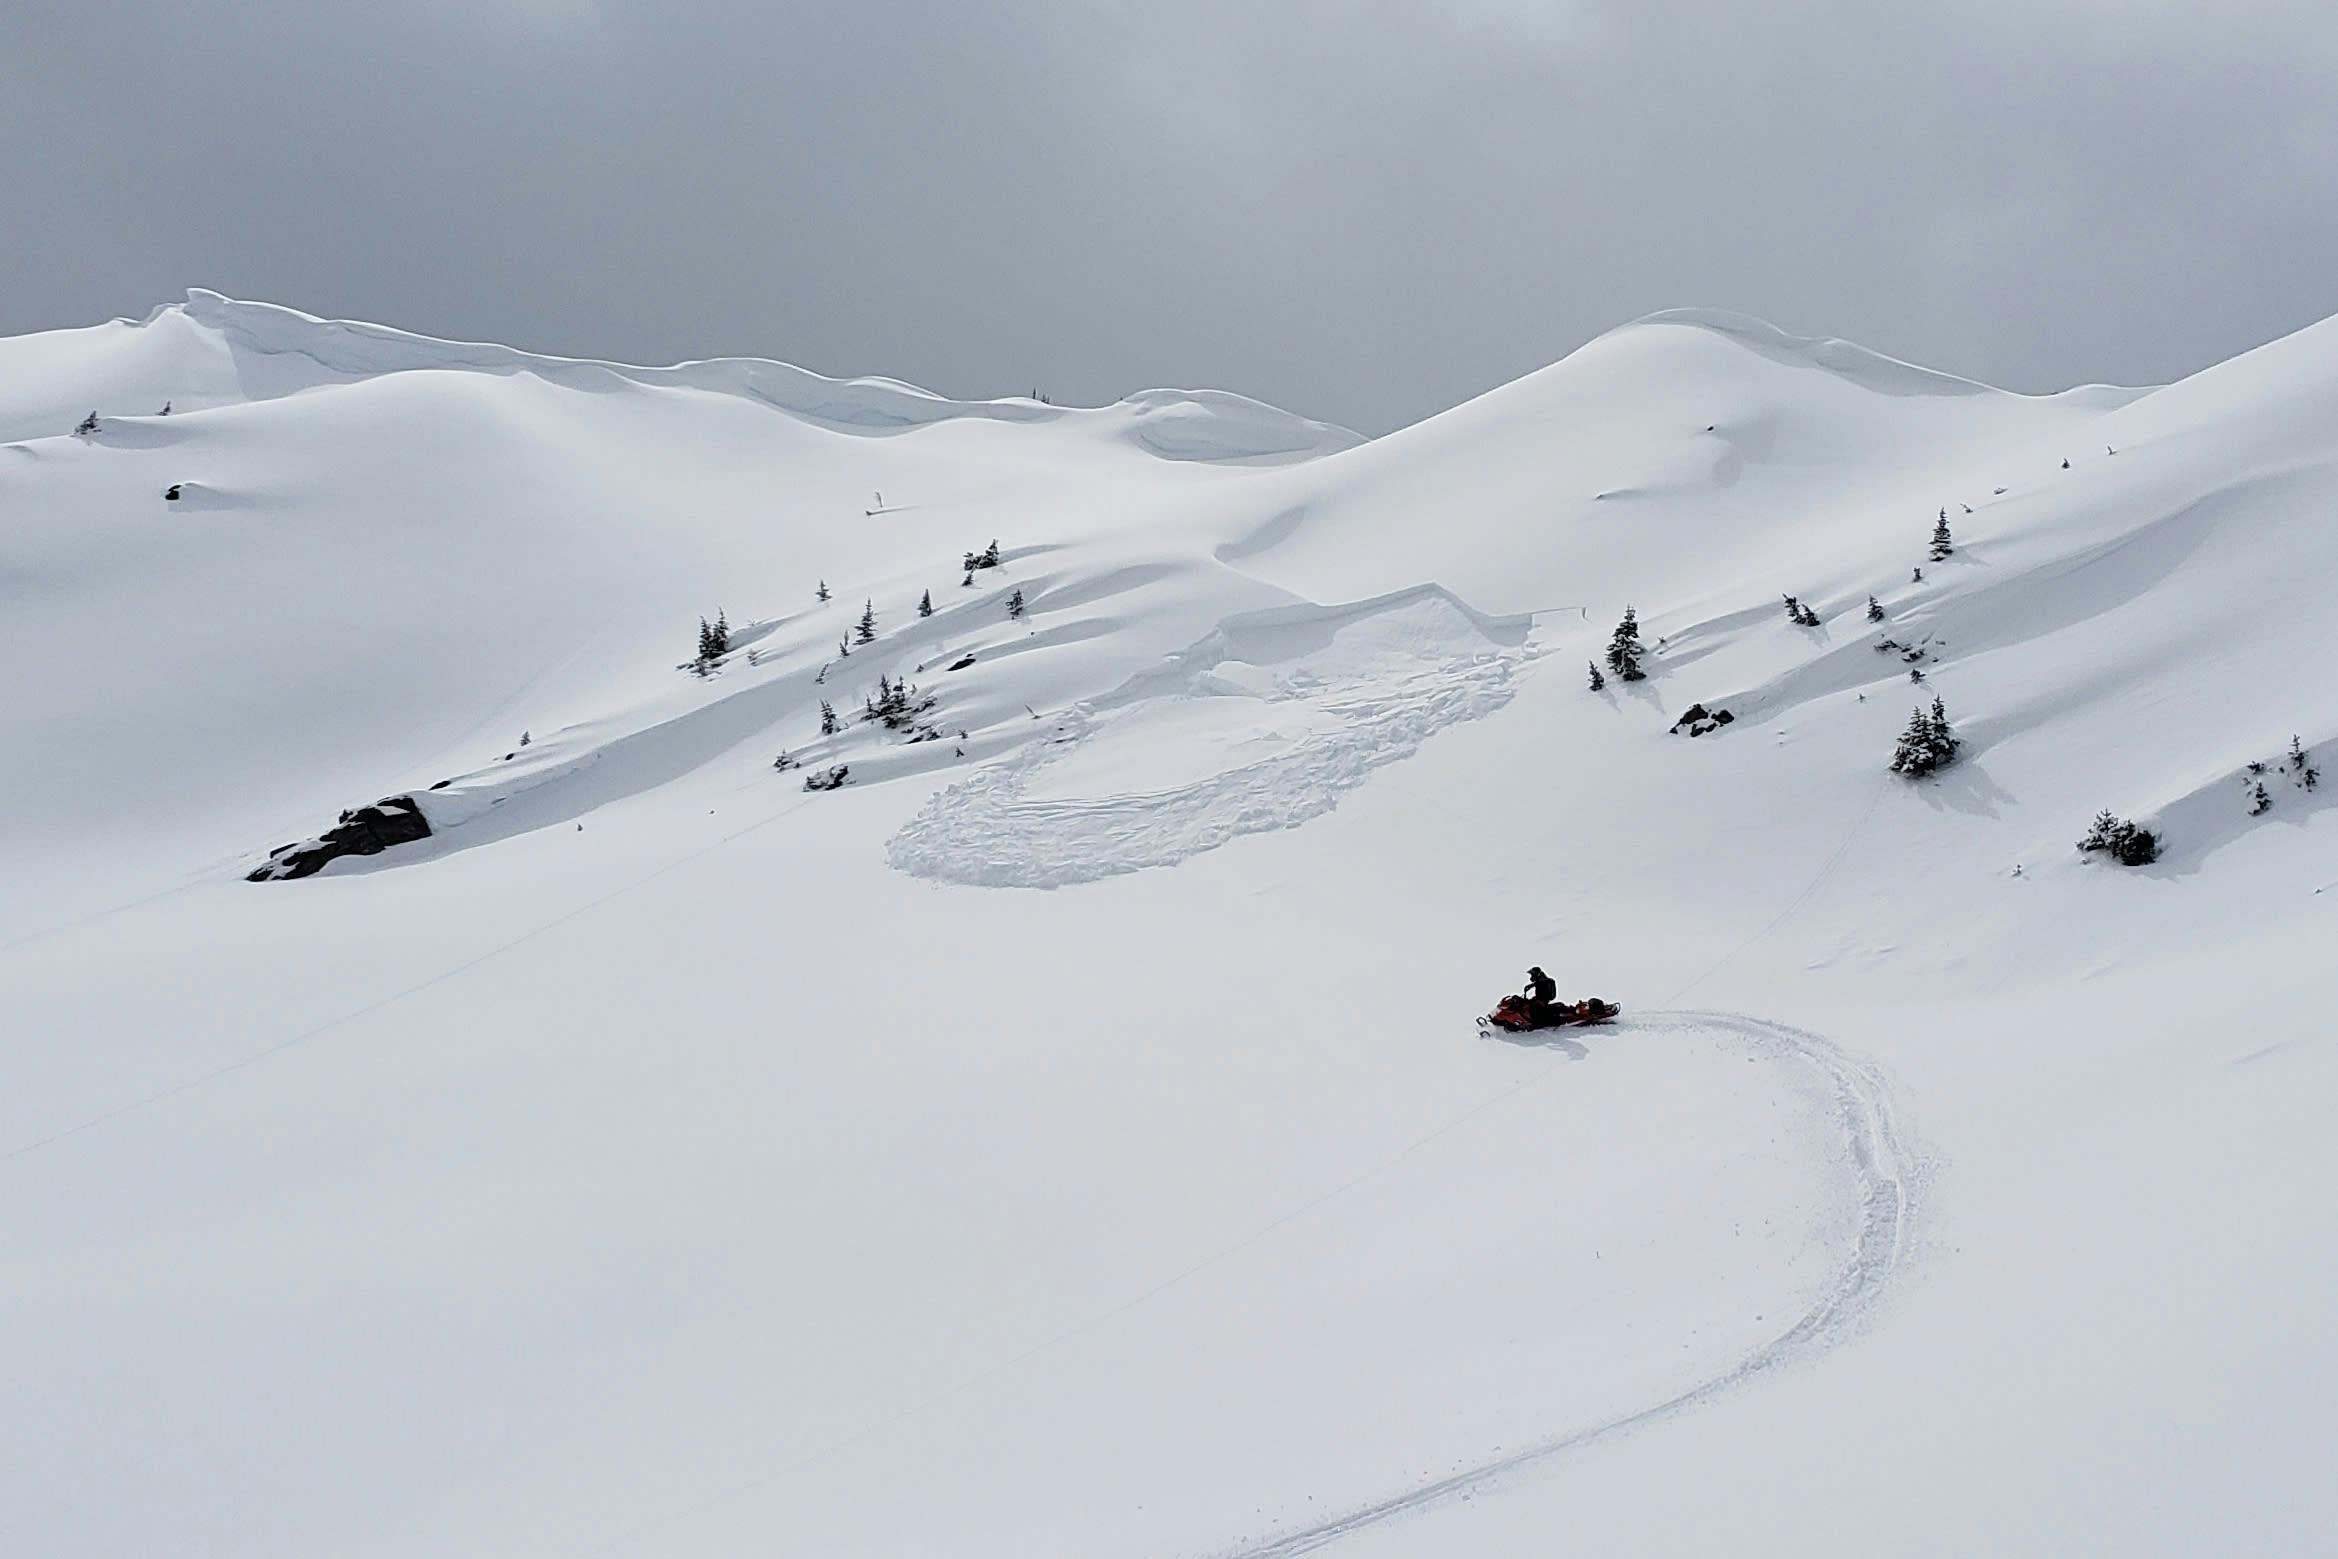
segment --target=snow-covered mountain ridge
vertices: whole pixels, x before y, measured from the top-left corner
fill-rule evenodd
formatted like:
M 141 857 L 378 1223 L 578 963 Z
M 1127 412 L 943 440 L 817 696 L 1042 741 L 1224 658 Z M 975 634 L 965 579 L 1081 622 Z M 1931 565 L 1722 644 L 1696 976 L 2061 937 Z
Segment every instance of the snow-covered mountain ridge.
M 441 340 L 375 324 L 320 319 L 291 309 L 191 288 L 184 304 L 159 307 L 143 319 L 16 340 L 11 355 L 33 361 L 11 376 L 16 394 L 0 404 L 0 436 L 37 436 L 70 406 L 94 398 L 118 404 L 168 400 L 180 411 L 284 396 L 319 387 L 403 372 L 455 370 L 502 375 L 526 373 L 574 388 L 603 389 L 624 385 L 735 395 L 841 430 L 883 433 L 963 418 L 1047 423 L 1072 412 L 1032 400 L 953 401 L 899 381 L 873 377 L 837 381 L 767 358 L 725 358 L 654 368 L 525 352 L 494 344 Z M 1176 459 L 1272 458 L 1327 450 L 1356 442 L 1356 435 L 1225 392 L 1156 389 L 1133 394 L 1109 410 L 1138 425 L 1206 416 L 1224 425 L 1218 440 L 1198 440 Z
M 2313 1469 L 2330 1427 L 2325 1116 L 2338 829 L 2314 770 L 2338 744 L 2325 594 L 2338 558 L 2338 320 L 2165 387 L 2020 396 L 1712 310 L 1655 314 L 1446 414 L 1372 441 L 1222 392 L 1150 391 L 1101 409 L 964 401 L 741 358 L 649 370 L 454 343 L 199 293 L 144 320 L 0 342 L 0 978 L 0 1201 L 11 1243 L 9 1535 L 48 1553 L 1061 1553 L 2297 1550 L 2337 1517 Z M 432 835 L 294 882 L 246 883 L 270 850 L 380 796 L 413 796 Z M 1468 1025 L 1531 960 L 1626 1006 L 1619 1026 L 1509 1044 Z M 1937 697 L 1962 745 L 1935 776 L 1891 773 L 1894 739 Z M 2102 808 L 2159 831 L 2160 859 L 2125 869 L 2073 846 Z M 1604 657 L 1629 606 L 1648 676 L 1627 682 Z M 1694 703 L 1733 717 L 1695 739 L 1673 728 Z M 697 625 L 720 615 L 728 647 L 695 665 Z

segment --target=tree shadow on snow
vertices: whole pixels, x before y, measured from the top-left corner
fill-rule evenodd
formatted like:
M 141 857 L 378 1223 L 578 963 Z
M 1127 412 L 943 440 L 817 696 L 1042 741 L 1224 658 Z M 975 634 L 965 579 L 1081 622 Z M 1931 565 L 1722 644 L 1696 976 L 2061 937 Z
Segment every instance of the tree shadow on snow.
M 1993 780 L 1984 769 L 1968 758 L 1939 771 L 1917 789 L 1926 803 L 1936 809 L 1949 809 L 1992 819 L 1999 818 L 2001 805 L 2018 802 L 2018 798 Z
M 1645 705 L 1654 713 L 1661 717 L 1666 706 L 1666 699 L 1662 690 L 1657 686 L 1658 678 L 1652 674 L 1637 682 L 1627 682 L 1611 674 L 1609 686 L 1619 688 L 1625 696 Z

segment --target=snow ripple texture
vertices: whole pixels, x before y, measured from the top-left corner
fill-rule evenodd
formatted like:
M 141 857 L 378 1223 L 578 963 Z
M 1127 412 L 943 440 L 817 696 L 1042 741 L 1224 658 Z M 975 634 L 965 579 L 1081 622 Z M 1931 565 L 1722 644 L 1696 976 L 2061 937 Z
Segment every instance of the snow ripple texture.
M 1822 1353 L 1853 1333 L 1864 1320 L 1909 1249 L 1915 1193 L 1922 1167 L 1899 1135 L 1881 1073 L 1817 1034 L 1724 1012 L 1655 1013 L 1636 1028 L 1730 1032 L 1763 1058 L 1808 1069 L 1834 1104 L 1841 1133 L 1840 1155 L 1856 1205 L 1851 1250 L 1825 1287 L 1790 1325 L 1729 1368 L 1680 1394 L 1606 1422 L 1580 1427 L 1254 1546 L 1227 1551 L 1220 1559 L 1281 1559 L 1318 1550 L 1358 1531 L 1426 1509 L 1572 1451 L 1695 1408 L 1774 1368 Z
M 1377 768 L 1408 756 L 1442 727 L 1485 716 L 1509 701 L 1518 667 L 1529 657 L 1525 624 L 1481 617 L 1439 588 L 1427 587 L 1351 607 L 1280 609 L 1230 621 L 1170 664 L 1062 717 L 1050 736 L 932 797 L 887 845 L 890 864 L 914 875 L 970 885 L 1052 888 L 1178 863 L 1245 834 L 1296 827 L 1326 812 Z M 1119 786 L 1091 795 L 1074 770 L 1109 775 Z

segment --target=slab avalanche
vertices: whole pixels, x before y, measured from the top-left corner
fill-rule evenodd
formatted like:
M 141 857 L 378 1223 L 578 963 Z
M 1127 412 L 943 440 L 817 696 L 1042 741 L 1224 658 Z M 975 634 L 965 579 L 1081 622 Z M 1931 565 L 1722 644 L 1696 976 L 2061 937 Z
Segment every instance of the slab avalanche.
M 1322 814 L 1378 767 L 1405 758 L 1439 728 L 1488 715 L 1510 700 L 1515 672 L 1530 656 L 1527 620 L 1484 617 L 1438 586 L 1424 586 L 1347 606 L 1290 606 L 1233 617 L 1164 666 L 1067 712 L 1049 737 L 936 794 L 888 843 L 890 864 L 913 875 L 972 885 L 1051 888 L 1177 863 L 1245 834 L 1294 827 Z

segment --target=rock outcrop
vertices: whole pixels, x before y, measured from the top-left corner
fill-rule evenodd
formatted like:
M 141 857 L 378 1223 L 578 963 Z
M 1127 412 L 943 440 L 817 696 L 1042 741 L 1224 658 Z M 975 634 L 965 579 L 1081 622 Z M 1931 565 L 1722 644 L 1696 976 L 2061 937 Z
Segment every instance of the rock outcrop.
M 1708 711 L 1704 705 L 1698 703 L 1693 705 L 1672 726 L 1672 731 L 1677 734 L 1685 728 L 1689 736 L 1695 737 L 1707 734 L 1734 722 L 1734 715 L 1727 709 Z
M 429 838 L 432 831 L 417 802 L 410 794 L 383 798 L 374 804 L 343 812 L 337 824 L 312 840 L 280 846 L 270 852 L 270 860 L 247 874 L 247 881 L 289 880 L 313 874 L 331 861 L 346 856 L 371 856 L 392 846 Z

